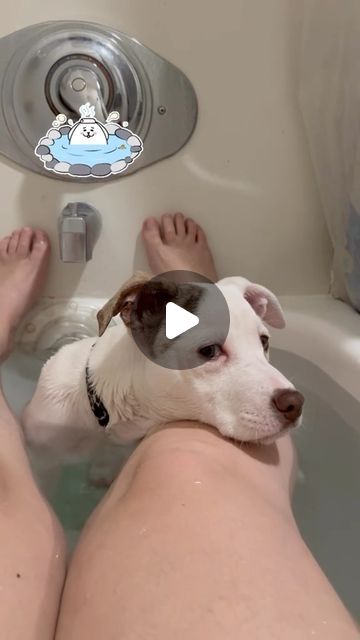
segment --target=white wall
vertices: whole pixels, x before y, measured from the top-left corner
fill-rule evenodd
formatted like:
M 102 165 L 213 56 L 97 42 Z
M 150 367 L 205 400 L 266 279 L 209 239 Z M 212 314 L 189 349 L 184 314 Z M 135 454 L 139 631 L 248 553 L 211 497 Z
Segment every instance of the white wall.
M 106 295 L 113 292 L 135 267 L 144 267 L 144 260 L 138 235 L 142 219 L 149 214 L 156 215 L 166 211 L 183 210 L 197 219 L 207 230 L 221 275 L 242 274 L 271 287 L 280 294 L 325 292 L 328 287 L 330 263 L 330 245 L 322 214 L 297 103 L 296 84 L 296 41 L 302 0 L 223 0 L 220 4 L 210 0 L 67 0 L 53 2 L 16 0 L 3 10 L 0 31 L 1 36 L 33 23 L 54 19 L 83 19 L 111 25 L 133 36 L 181 68 L 190 78 L 198 95 L 200 112 L 197 128 L 188 145 L 174 157 L 114 182 L 85 186 L 61 182 L 35 175 L 1 159 L 0 170 L 1 204 L 0 233 L 4 234 L 20 224 L 40 225 L 48 231 L 54 243 L 54 253 L 47 293 L 53 295 L 69 295 L 76 291 L 81 294 Z M 57 246 L 57 217 L 63 206 L 74 199 L 87 201 L 99 209 L 103 217 L 103 230 L 92 260 L 88 265 L 64 265 L 59 261 Z

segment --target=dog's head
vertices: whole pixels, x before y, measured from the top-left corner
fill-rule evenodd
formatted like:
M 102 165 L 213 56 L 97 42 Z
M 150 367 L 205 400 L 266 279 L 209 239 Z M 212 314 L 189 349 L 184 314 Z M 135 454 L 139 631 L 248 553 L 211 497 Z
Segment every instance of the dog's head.
M 166 354 L 172 368 L 163 368 L 144 356 L 137 359 L 136 372 L 133 377 L 137 397 L 143 400 L 145 411 L 164 422 L 177 419 L 190 419 L 202 421 L 215 427 L 224 435 L 238 440 L 268 443 L 291 428 L 300 424 L 303 401 L 303 397 L 283 375 L 269 363 L 269 332 L 266 325 L 280 329 L 286 325 L 278 299 L 267 289 L 240 277 L 226 278 L 217 284 L 227 303 L 230 314 L 230 329 L 226 336 L 215 327 L 206 332 L 206 342 L 202 335 L 198 344 L 195 337 L 199 335 L 189 331 L 170 341 L 165 337 L 165 305 L 172 302 L 201 317 L 208 311 L 207 285 L 199 283 L 178 285 L 165 280 L 153 281 L 146 274 L 138 273 L 123 286 L 98 314 L 99 330 L 101 336 L 114 315 L 119 314 L 129 330 L 129 339 L 138 343 L 142 340 L 153 359 Z M 199 366 L 187 370 L 183 365 L 187 357 L 193 362 L 197 357 Z M 176 361 L 183 363 L 181 369 L 176 370 Z

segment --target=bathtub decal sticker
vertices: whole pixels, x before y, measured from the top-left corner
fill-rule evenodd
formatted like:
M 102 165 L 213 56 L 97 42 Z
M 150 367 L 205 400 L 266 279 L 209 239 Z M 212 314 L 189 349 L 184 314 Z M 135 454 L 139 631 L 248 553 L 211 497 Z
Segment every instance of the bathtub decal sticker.
M 143 150 L 143 141 L 127 127 L 127 121 L 119 125 L 120 116 L 119 112 L 114 111 L 109 114 L 104 124 L 95 117 L 95 107 L 88 102 L 80 107 L 80 119 L 74 123 L 63 114 L 58 115 L 45 136 L 41 138 L 35 149 L 35 153 L 44 164 L 45 169 L 59 174 L 77 178 L 88 177 L 104 178 L 124 172 L 140 155 Z

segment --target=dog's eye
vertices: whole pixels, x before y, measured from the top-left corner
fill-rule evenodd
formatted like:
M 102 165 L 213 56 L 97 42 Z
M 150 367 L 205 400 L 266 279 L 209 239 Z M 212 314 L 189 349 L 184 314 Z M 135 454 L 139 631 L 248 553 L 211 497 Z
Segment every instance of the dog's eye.
M 265 334 L 264 334 L 260 336 L 260 339 L 264 350 L 266 353 L 269 349 L 269 336 L 268 336 Z
M 198 352 L 201 356 L 207 360 L 211 360 L 215 359 L 221 355 L 222 351 L 221 346 L 217 344 L 211 344 L 213 345 L 208 345 L 203 347 L 198 350 Z

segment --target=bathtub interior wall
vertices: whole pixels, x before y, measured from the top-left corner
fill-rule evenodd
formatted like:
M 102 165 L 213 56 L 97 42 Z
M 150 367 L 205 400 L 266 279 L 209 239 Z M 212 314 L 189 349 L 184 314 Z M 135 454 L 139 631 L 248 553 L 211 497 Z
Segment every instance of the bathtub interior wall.
M 316 365 L 308 360 L 280 349 L 274 349 L 271 355 L 272 363 L 284 373 L 304 393 L 306 400 L 303 426 L 294 434 L 298 460 L 298 473 L 293 499 L 294 514 L 302 536 L 326 575 L 355 619 L 360 621 L 360 555 L 358 549 L 360 534 L 360 510 L 359 497 L 360 475 L 360 402 L 337 384 Z
M 4 36 L 28 25 L 49 20 L 86 20 L 112 26 L 131 35 L 179 67 L 193 83 L 199 102 L 199 118 L 194 134 L 186 146 L 174 156 L 129 176 L 125 175 L 114 181 L 83 185 L 59 181 L 23 170 L 2 158 L 0 168 L 1 205 L 0 235 L 22 225 L 37 225 L 45 228 L 53 240 L 54 254 L 46 293 L 53 296 L 92 295 L 111 295 L 136 267 L 146 266 L 139 236 L 140 225 L 146 215 L 181 210 L 196 218 L 207 230 L 221 275 L 242 274 L 283 294 L 324 293 L 328 291 L 331 256 L 331 248 L 322 213 L 298 104 L 297 87 L 297 46 L 302 7 L 300 0 L 224 0 L 221 7 L 206 0 L 175 2 L 160 0 L 122 0 L 121 4 L 113 0 L 64 0 L 60 3 L 45 3 L 41 0 L 19 0 L 2 11 L 0 35 Z M 85 265 L 61 264 L 57 244 L 57 216 L 68 201 L 86 201 L 102 213 L 103 226 L 92 261 Z M 45 132 L 51 123 L 43 123 Z

